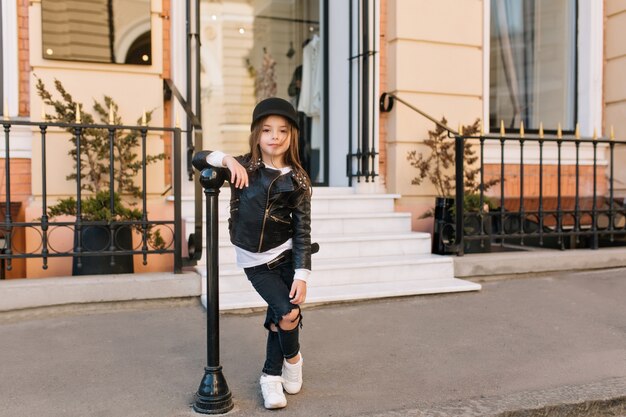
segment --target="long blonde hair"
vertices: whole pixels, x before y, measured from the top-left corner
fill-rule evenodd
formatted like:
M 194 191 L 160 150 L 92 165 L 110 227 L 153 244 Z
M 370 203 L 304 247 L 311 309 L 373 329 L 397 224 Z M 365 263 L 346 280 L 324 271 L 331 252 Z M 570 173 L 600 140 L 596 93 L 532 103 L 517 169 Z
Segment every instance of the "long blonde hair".
M 290 121 L 282 116 L 279 116 L 284 118 L 289 124 L 289 139 L 290 141 L 288 149 L 285 155 L 285 164 L 291 167 L 292 170 L 296 176 L 303 176 L 305 179 L 310 190 L 311 181 L 308 175 L 302 166 L 299 157 L 299 132 L 297 127 Z M 260 119 L 253 125 L 251 133 L 249 137 L 250 155 L 250 163 L 247 168 L 252 171 L 257 169 L 261 160 L 261 150 L 259 144 L 263 126 L 266 119 L 272 115 L 269 115 L 261 119 Z

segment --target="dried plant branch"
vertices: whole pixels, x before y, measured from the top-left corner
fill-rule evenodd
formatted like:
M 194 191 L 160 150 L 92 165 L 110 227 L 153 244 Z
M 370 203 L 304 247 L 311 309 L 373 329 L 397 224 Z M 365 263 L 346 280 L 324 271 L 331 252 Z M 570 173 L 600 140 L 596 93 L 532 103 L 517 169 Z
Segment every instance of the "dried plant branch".
M 412 167 L 417 168 L 417 175 L 412 180 L 412 184 L 421 185 L 426 179 L 433 184 L 438 197 L 453 197 L 455 193 L 456 177 L 454 170 L 455 162 L 454 141 L 449 139 L 446 130 L 439 125 L 433 130 L 428 131 L 428 138 L 422 143 L 430 149 L 428 156 L 411 150 L 407 154 L 407 159 Z M 480 172 L 480 167 L 475 165 L 480 161 L 470 141 L 465 141 L 463 150 L 464 164 L 464 193 L 471 199 L 473 195 L 479 194 L 481 190 L 485 192 L 492 186 L 499 183 L 499 179 L 492 179 L 481 183 Z M 464 136 L 473 136 L 479 133 L 481 120 L 477 119 L 472 125 L 463 126 Z M 447 125 L 447 120 L 444 116 L 441 120 L 441 125 Z M 432 214 L 432 210 L 423 215 L 429 218 Z

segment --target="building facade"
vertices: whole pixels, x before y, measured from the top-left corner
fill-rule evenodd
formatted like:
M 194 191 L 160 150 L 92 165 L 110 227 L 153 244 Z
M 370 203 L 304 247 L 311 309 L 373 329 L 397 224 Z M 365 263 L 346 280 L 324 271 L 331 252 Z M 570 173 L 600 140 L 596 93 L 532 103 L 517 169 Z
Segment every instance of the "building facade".
M 618 138 L 626 129 L 626 12 L 623 1 L 558 0 L 547 5 L 540 1 L 452 0 L 202 0 L 187 8 L 189 2 L 165 0 L 64 1 L 60 0 L 2 0 L 2 111 L 7 118 L 36 121 L 55 110 L 44 106 L 35 86 L 40 78 L 51 90 L 56 78 L 86 107 L 108 95 L 117 102 L 122 119 L 135 122 L 146 109 L 152 112 L 151 125 L 171 127 L 179 121 L 185 131 L 192 127 L 183 104 L 162 86 L 169 79 L 201 120 L 202 148 L 241 153 L 247 149 L 250 115 L 256 102 L 270 95 L 289 99 L 300 112 L 302 128 L 301 158 L 316 187 L 350 187 L 357 193 L 397 193 L 396 210 L 411 213 L 413 231 L 432 231 L 432 220 L 418 218 L 432 206 L 435 192 L 431 184 L 412 185 L 415 170 L 406 159 L 410 150 L 425 151 L 423 144 L 433 123 L 399 103 L 390 113 L 380 113 L 378 102 L 382 92 L 391 93 L 439 120 L 444 116 L 452 128 L 480 119 L 485 132 L 497 132 L 503 120 L 507 133 L 518 134 L 523 121 L 527 132 L 538 132 L 541 123 L 546 130 L 555 132 L 559 123 L 566 134 L 579 129 L 582 136 L 608 136 L 612 126 Z M 42 177 L 38 131 L 28 127 L 14 128 L 11 140 L 11 189 L 25 219 L 41 217 Z M 64 178 L 71 172 L 70 143 L 60 140 L 47 157 L 58 165 L 47 183 L 49 200 L 73 193 L 73 183 Z M 151 165 L 147 188 L 152 212 L 170 212 L 167 199 L 173 171 L 168 162 Z M 522 172 L 514 149 L 507 153 L 506 196 L 519 196 L 520 176 L 524 171 L 526 196 L 535 196 L 534 179 L 538 162 L 528 159 Z M 149 137 L 149 151 L 173 157 L 171 138 L 164 134 Z M 498 147 L 486 147 L 483 159 L 487 176 L 500 170 L 501 158 Z M 67 266 L 52 267 L 45 273 L 30 259 L 19 274 L 34 276 L 67 273 Z M 580 175 L 584 189 L 592 177 L 589 170 L 576 175 L 570 153 L 563 162 L 565 179 Z M 615 191 L 619 195 L 626 195 L 626 172 L 617 170 Z M 193 183 L 183 180 L 183 196 L 193 198 Z M 601 176 L 607 176 L 608 155 L 600 157 Z M 614 155 L 616 167 L 626 158 L 622 148 Z M 582 152 L 582 165 L 590 166 L 590 153 Z M 556 158 L 548 156 L 544 164 L 556 166 Z

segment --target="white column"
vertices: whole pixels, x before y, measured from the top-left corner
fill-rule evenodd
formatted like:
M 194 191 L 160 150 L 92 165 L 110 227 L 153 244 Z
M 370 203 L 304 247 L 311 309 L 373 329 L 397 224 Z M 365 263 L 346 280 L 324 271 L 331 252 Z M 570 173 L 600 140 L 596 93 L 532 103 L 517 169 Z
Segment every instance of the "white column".
M 9 0 L 2 0 L 2 36 L 3 42 L 2 46 L 3 64 L 3 84 L 4 98 L 6 98 L 10 117 L 17 117 L 19 109 L 19 88 L 18 45 L 17 16 L 16 2 Z
M 329 22 L 322 22 L 323 25 L 328 23 L 330 40 L 328 53 L 329 61 L 329 74 L 333 74 L 329 78 L 329 97 L 324 98 L 329 101 L 329 114 L 324 116 L 328 118 L 329 128 L 329 186 L 348 186 L 348 180 L 346 173 L 346 156 L 348 152 L 349 130 L 348 124 L 349 120 L 348 106 L 349 100 L 348 88 L 349 72 L 349 8 L 349 0 L 339 2 L 335 0 L 332 7 L 332 13 L 329 13 Z
M 581 135 L 586 136 L 592 136 L 595 127 L 601 135 L 602 121 L 602 91 L 603 69 L 603 15 L 603 1 L 584 1 L 579 2 L 578 21 L 579 28 L 578 33 L 578 65 L 579 69 L 578 78 L 578 91 L 577 104 Z
M 2 0 L 2 43 L 1 47 L 3 58 L 3 77 L 2 82 L 5 102 L 9 117 L 14 118 L 18 116 L 19 110 L 19 74 L 18 41 L 17 13 L 16 2 L 9 0 Z M 10 158 L 31 158 L 32 135 L 30 127 L 26 126 L 12 126 L 11 131 L 11 139 Z M 0 142 L 0 157 L 5 157 L 5 143 L 3 139 Z
M 171 32 L 170 36 L 171 42 L 171 72 L 172 80 L 177 88 L 188 103 L 190 98 L 185 97 L 187 88 L 186 69 L 186 2 L 182 0 L 178 1 L 171 1 L 171 24 L 170 28 Z M 182 177 L 182 196 L 194 196 L 194 183 L 188 180 L 187 167 L 186 144 L 186 132 L 181 132 L 181 149 L 182 159 L 181 163 Z M 179 120 L 181 129 L 186 130 L 188 129 L 186 113 L 176 98 L 172 95 L 172 117 Z M 193 8 L 194 1 L 191 2 Z

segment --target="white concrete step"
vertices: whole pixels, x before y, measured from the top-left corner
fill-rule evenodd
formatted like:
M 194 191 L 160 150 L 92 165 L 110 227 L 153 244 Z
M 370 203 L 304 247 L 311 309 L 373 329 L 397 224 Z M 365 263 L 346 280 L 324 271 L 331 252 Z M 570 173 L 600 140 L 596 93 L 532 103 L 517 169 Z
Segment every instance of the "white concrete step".
M 338 188 L 330 193 L 324 188 L 314 188 L 311 206 L 312 215 L 318 214 L 357 213 L 375 212 L 378 213 L 388 213 L 394 211 L 394 201 L 401 195 L 391 194 L 356 194 L 345 191 L 341 192 L 344 188 Z M 220 194 L 218 200 L 218 212 L 221 217 L 229 215 L 229 207 L 230 191 L 226 188 Z M 193 197 L 189 196 L 182 197 L 182 212 L 184 217 L 193 217 L 194 213 L 194 206 Z M 205 208 L 205 203 L 203 203 L 203 211 Z
M 346 235 L 351 234 L 394 233 L 400 233 L 410 231 L 411 225 L 411 213 L 393 213 L 355 213 L 350 215 L 342 214 L 321 214 L 313 215 L 311 221 L 312 229 L 316 236 L 342 234 Z M 225 217 L 220 216 L 219 225 L 219 237 L 228 236 L 227 214 Z M 194 230 L 194 217 L 186 217 L 184 220 L 187 233 Z M 207 229 L 203 224 L 203 232 Z
M 341 195 L 322 195 L 318 196 L 314 194 L 312 197 L 311 206 L 312 215 L 319 213 L 329 214 L 336 213 L 365 213 L 369 212 L 388 213 L 394 211 L 394 202 L 396 198 L 400 198 L 400 195 L 386 194 L 363 194 Z
M 353 258 L 337 260 L 321 260 L 315 262 L 308 286 L 307 303 L 353 300 L 436 293 L 471 291 L 477 291 L 482 287 L 478 284 L 453 278 L 453 258 L 434 255 L 422 255 L 413 257 L 393 256 L 370 258 Z M 236 268 L 221 268 L 219 277 L 220 309 L 225 310 L 266 306 L 263 301 L 254 290 L 243 272 Z M 202 276 L 203 294 L 206 294 L 206 268 L 197 267 Z M 206 306 L 206 299 L 203 295 L 203 302 Z
M 363 258 L 322 259 L 313 261 L 313 270 L 309 282 L 309 287 L 352 285 L 390 282 L 401 287 L 407 282 L 453 278 L 453 262 L 451 258 L 446 256 L 430 255 L 402 256 L 386 256 Z M 243 270 L 232 266 L 220 266 L 219 275 L 220 294 L 227 293 L 254 292 Z M 206 273 L 206 267 L 199 267 L 195 269 L 205 277 Z
M 389 194 L 359 194 L 352 188 L 315 188 L 313 192 L 312 209 L 312 240 L 320 244 L 320 252 L 313 257 L 313 270 L 309 283 L 307 302 L 311 303 L 462 291 L 475 291 L 480 289 L 480 285 L 454 278 L 453 258 L 430 254 L 430 234 L 411 232 L 411 214 L 394 212 L 394 200 L 400 196 Z M 220 243 L 220 310 L 265 306 L 264 302 L 256 293 L 242 270 L 236 268 L 234 248 L 228 241 L 227 219 L 229 214 L 228 203 L 230 191 L 225 188 L 219 197 L 220 213 L 219 229 Z M 193 205 L 190 199 L 183 210 L 187 230 L 193 230 Z M 201 274 L 206 275 L 206 264 L 195 267 Z M 206 277 L 202 276 L 203 293 L 206 294 Z M 207 303 L 204 294 L 202 303 Z M 202 263 L 206 262 L 204 255 Z
M 344 258 L 395 255 L 411 256 L 421 254 L 429 254 L 431 250 L 430 233 L 404 232 L 393 234 L 371 234 L 349 235 L 312 235 L 312 241 L 320 244 L 320 251 L 313 256 L 315 261 L 323 259 L 340 259 Z M 235 248 L 227 238 L 220 239 L 219 252 L 220 265 L 224 266 L 236 264 Z M 206 265 L 206 259 L 204 255 L 198 264 Z
M 453 278 L 431 280 L 409 281 L 400 286 L 396 283 L 389 282 L 361 284 L 354 284 L 312 287 L 308 290 L 306 303 L 308 304 L 338 301 L 361 300 L 392 297 L 412 295 L 420 295 L 459 292 L 478 291 L 482 287 L 478 284 Z M 265 307 L 266 303 L 255 291 L 243 293 L 220 293 L 219 310 L 230 310 L 244 308 Z M 202 302 L 206 307 L 206 298 L 203 294 Z

